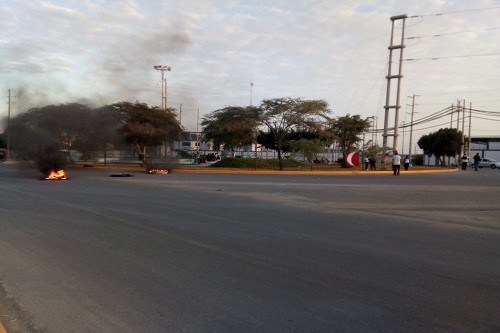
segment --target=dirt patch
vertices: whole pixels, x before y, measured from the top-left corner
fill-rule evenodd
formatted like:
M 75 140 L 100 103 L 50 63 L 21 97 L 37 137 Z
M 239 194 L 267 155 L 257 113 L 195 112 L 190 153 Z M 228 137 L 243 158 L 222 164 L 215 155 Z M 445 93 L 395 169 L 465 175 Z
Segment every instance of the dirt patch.
M 21 307 L 15 299 L 8 296 L 0 282 L 0 321 L 8 333 L 43 333 L 47 331 L 43 329 L 36 328 L 32 321 L 32 316 L 21 308 Z

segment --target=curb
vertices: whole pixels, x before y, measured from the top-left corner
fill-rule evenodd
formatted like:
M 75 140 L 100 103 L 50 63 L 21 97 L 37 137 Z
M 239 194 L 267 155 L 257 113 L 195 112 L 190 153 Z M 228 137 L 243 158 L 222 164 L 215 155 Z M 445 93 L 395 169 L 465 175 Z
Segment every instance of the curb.
M 314 171 L 308 170 L 271 170 L 267 169 L 259 170 L 252 169 L 212 168 L 201 167 L 179 168 L 174 167 L 172 173 L 186 173 L 209 174 L 243 174 L 247 175 L 254 174 L 281 175 L 322 175 L 326 176 L 331 175 L 359 175 L 363 176 L 368 175 L 387 175 L 392 174 L 392 170 L 383 170 L 367 171 L 358 169 L 337 171 L 323 170 Z M 102 166 L 100 165 L 86 168 L 82 166 L 69 166 L 68 169 L 92 170 L 109 171 L 145 172 L 145 168 L 143 167 L 124 165 L 114 165 Z M 459 168 L 433 169 L 428 170 L 422 169 L 415 170 L 401 171 L 401 174 L 423 174 L 444 173 L 457 172 Z
M 385 175 L 392 174 L 392 170 L 375 170 L 370 171 L 357 169 L 347 170 L 309 170 L 308 168 L 304 168 L 304 170 L 284 170 L 256 169 L 219 168 L 195 167 L 184 167 L 177 168 L 172 165 L 172 173 L 186 173 L 209 174 L 254 174 L 283 175 Z M 69 168 L 79 169 L 109 171 L 119 170 L 123 171 L 145 173 L 145 167 L 116 165 L 109 165 L 107 166 L 97 166 L 90 168 L 85 168 L 78 166 L 70 166 Z M 456 172 L 459 168 L 449 168 L 443 169 L 434 168 L 428 170 L 424 169 L 410 170 L 406 171 L 402 170 L 400 174 L 423 174 Z

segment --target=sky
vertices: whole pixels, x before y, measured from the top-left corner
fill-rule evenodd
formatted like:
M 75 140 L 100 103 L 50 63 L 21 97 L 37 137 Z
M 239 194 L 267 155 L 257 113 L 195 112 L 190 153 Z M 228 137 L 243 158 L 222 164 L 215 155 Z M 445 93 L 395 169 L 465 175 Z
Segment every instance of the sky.
M 500 0 L 466 0 L 456 1 L 434 0 L 360 0 L 356 1 L 306 0 L 245 1 L 229 0 L 45 0 L 1 0 L 0 9 L 0 118 L 8 114 L 8 90 L 11 89 L 11 116 L 35 107 L 76 102 L 95 107 L 121 101 L 144 102 L 152 106 L 161 106 L 161 73 L 154 69 L 154 65 L 171 66 L 171 71 L 166 73 L 168 106 L 182 111 L 181 123 L 187 129 L 195 132 L 199 120 L 206 114 L 226 106 L 258 105 L 265 99 L 286 97 L 327 101 L 334 117 L 358 114 L 376 120 L 375 127 L 380 130 L 384 125 L 391 28 L 391 17 L 406 14 L 400 97 L 399 122 L 409 123 L 415 93 L 414 120 L 429 117 L 459 101 L 467 107 L 492 113 L 473 116 L 470 127 L 472 136 L 500 136 Z M 414 126 L 413 147 L 420 136 L 450 125 L 452 119 L 448 117 Z M 402 20 L 395 20 L 394 45 L 401 44 Z M 408 129 L 399 131 L 398 147 L 408 146 Z M 391 65 L 392 73 L 397 74 L 400 52 L 394 51 Z M 391 80 L 391 104 L 395 104 L 396 80 Z M 389 111 L 389 126 L 394 124 L 395 112 Z M 371 137 L 381 145 L 383 139 L 378 135 Z

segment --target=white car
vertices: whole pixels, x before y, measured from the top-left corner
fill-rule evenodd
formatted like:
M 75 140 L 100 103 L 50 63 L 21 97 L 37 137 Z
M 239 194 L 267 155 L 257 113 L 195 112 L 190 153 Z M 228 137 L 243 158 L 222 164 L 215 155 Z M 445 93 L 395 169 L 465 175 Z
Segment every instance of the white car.
M 498 162 L 498 161 L 486 158 L 483 158 L 479 161 L 478 166 L 479 168 L 488 167 L 493 168 L 491 169 L 500 168 L 500 162 Z

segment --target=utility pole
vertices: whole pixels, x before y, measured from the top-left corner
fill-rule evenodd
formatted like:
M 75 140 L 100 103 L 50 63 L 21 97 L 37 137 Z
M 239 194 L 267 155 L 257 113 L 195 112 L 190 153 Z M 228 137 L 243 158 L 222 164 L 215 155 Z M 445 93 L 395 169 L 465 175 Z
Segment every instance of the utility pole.
M 404 121 L 401 124 L 402 129 L 403 129 L 401 149 L 399 153 L 400 153 L 402 157 L 403 156 L 406 154 L 404 154 L 405 144 L 405 125 L 406 125 Z
M 458 157 L 462 156 L 465 151 L 465 136 L 464 132 L 465 128 L 465 100 L 464 98 L 462 106 L 463 110 L 462 119 L 462 128 L 461 149 L 460 156 Z M 458 160 L 457 163 L 458 165 Z
M 182 129 L 182 107 L 183 103 L 180 103 L 179 114 L 179 124 L 181 127 Z
M 412 143 L 413 127 L 414 113 L 415 101 L 415 97 L 419 95 L 412 94 L 412 103 L 411 120 L 410 129 L 409 148 L 409 154 L 410 162 L 412 159 Z
M 454 105 L 452 102 L 451 109 L 451 117 L 450 124 L 450 128 L 453 128 L 453 117 L 454 109 Z
M 196 145 L 197 151 L 199 151 L 200 144 L 199 139 L 199 107 L 197 110 L 197 117 L 196 134 L 196 142 L 197 140 Z
M 372 116 L 371 119 L 372 117 L 372 145 L 375 145 L 375 141 L 376 133 L 375 126 L 376 116 Z
M 456 124 L 457 131 L 459 131 L 460 117 L 460 111 L 461 107 L 460 100 L 457 100 L 457 126 Z
M 11 89 L 8 89 L 8 114 L 6 131 L 7 157 L 9 157 L 11 156 L 10 149 L 10 127 L 11 109 Z
M 183 103 L 180 103 L 179 112 L 179 124 L 181 131 L 180 130 L 179 141 L 179 145 L 178 150 L 180 151 L 182 147 L 182 136 L 183 132 L 182 127 L 182 107 Z
M 397 150 L 397 145 L 399 125 L 400 96 L 401 88 L 401 82 L 403 77 L 402 73 L 403 51 L 405 47 L 404 43 L 405 27 L 405 21 L 408 16 L 405 14 L 391 17 L 392 24 L 389 52 L 388 75 L 386 76 L 387 82 L 386 101 L 384 109 L 385 109 L 384 129 L 383 136 L 383 145 L 384 149 L 388 148 L 387 140 L 389 135 L 389 118 L 391 109 L 395 109 L 394 130 L 392 135 L 394 138 L 392 150 Z M 394 38 L 395 22 L 402 19 L 401 40 L 400 45 L 393 45 Z M 392 74 L 392 65 L 393 51 L 395 50 L 399 50 L 399 67 L 398 74 Z M 397 85 L 396 104 L 391 105 L 391 79 L 397 79 Z
M 460 130 L 459 126 L 460 124 L 460 116 L 461 104 L 460 100 L 457 100 L 457 122 L 456 126 L 457 134 Z M 455 156 L 455 163 L 458 163 L 458 161 L 461 155 L 457 155 L 459 156 Z
M 377 117 L 373 116 L 372 116 L 365 118 L 368 119 L 366 120 L 371 119 L 372 122 L 371 127 L 372 127 L 371 132 L 372 135 L 371 142 L 372 147 L 375 143 L 374 141 L 375 133 L 375 118 Z
M 469 122 L 468 139 L 468 154 L 470 160 L 471 148 L 471 117 L 472 107 L 472 103 L 470 103 L 469 114 Z

